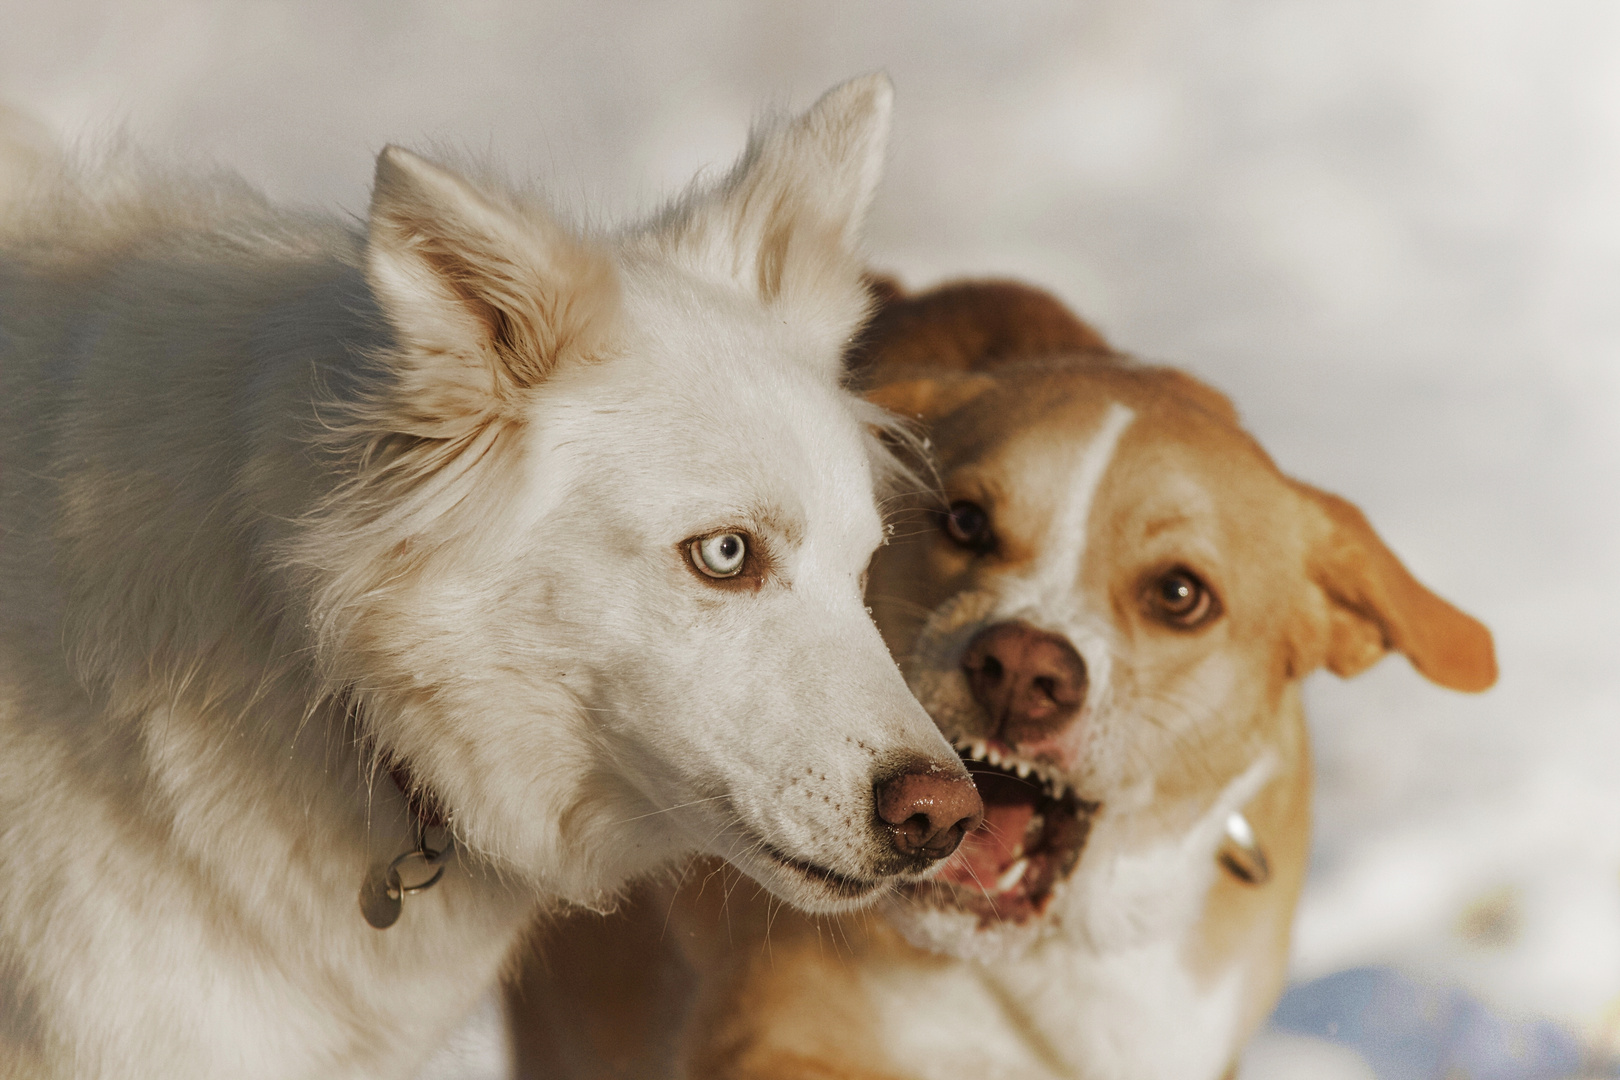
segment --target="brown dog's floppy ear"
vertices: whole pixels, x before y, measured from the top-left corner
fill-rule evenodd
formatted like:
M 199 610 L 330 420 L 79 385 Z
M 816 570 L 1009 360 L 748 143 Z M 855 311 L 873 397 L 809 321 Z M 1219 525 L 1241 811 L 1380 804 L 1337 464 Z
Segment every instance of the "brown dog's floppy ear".
M 1237 409 L 1225 394 L 1181 370 L 1167 367 L 1142 369 L 1156 378 L 1171 391 L 1212 416 L 1233 427 L 1242 427 Z
M 1320 661 L 1341 677 L 1364 671 L 1391 649 L 1404 653 L 1419 672 L 1438 685 L 1462 691 L 1481 692 L 1496 682 L 1497 670 L 1491 633 L 1482 624 L 1435 595 L 1414 578 L 1375 533 L 1363 514 L 1348 501 L 1302 484 L 1293 485 L 1321 515 L 1319 531 L 1308 557 L 1307 574 L 1322 590 L 1328 601 L 1326 636 Z
M 862 281 L 871 299 L 872 305 L 871 317 L 875 317 L 890 306 L 903 300 L 906 295 L 905 290 L 897 276 L 869 269 L 862 276 Z
M 866 393 L 866 399 L 889 411 L 908 418 L 932 421 L 949 414 L 993 387 L 996 380 L 986 375 L 947 376 L 902 380 L 873 388 Z
M 618 303 L 618 275 L 609 257 L 567 233 L 537 208 L 504 205 L 449 171 L 392 145 L 379 154 L 369 218 L 365 265 L 368 284 L 398 338 L 390 416 L 379 418 L 400 432 L 433 438 L 456 434 L 504 411 L 517 394 L 541 382 L 565 355 L 589 355 L 605 337 Z

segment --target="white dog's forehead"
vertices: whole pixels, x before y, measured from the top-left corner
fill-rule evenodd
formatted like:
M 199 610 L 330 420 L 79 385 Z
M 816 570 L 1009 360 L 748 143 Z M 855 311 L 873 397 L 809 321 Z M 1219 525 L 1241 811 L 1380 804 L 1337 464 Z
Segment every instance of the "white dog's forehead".
M 822 566 L 862 563 L 882 537 L 868 440 L 854 409 L 854 400 L 834 383 L 826 359 L 807 356 L 805 342 L 754 304 L 737 304 L 739 311 L 714 319 L 692 304 L 665 303 L 645 312 L 626 330 L 621 354 L 558 376 L 560 390 L 540 404 L 538 456 L 546 458 L 548 445 L 570 461 L 573 484 L 608 485 L 598 493 L 637 506 L 637 525 L 651 537 L 672 543 L 705 529 L 740 528 L 760 530 L 793 550 L 811 552 Z M 552 464 L 541 460 L 536 471 L 544 476 Z

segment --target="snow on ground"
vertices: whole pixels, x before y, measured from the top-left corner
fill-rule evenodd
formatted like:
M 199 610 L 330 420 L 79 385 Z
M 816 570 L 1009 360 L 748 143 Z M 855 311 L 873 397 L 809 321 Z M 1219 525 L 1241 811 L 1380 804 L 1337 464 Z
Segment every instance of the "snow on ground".
M 1299 924 L 1295 992 L 1249 1060 L 1247 1076 L 1423 1076 L 1451 1061 L 1478 1077 L 1560 1076 L 1562 1043 L 1537 1064 L 1521 1036 L 1545 1018 L 1586 1043 L 1590 1072 L 1620 1044 L 1620 570 L 1620 8 L 1604 0 L 1008 0 L 741 4 L 724 0 L 459 1 L 0 0 L 0 96 L 64 130 L 91 135 L 121 121 L 143 141 L 231 164 L 280 198 L 364 208 L 372 154 L 386 141 L 447 140 L 496 153 L 582 210 L 617 215 L 672 193 L 700 166 L 724 166 L 759 106 L 801 106 L 841 77 L 882 66 L 897 80 L 896 146 L 870 234 L 873 256 L 919 285 L 950 274 L 1011 273 L 1055 288 L 1132 351 L 1184 365 L 1229 391 L 1285 469 L 1356 500 L 1417 574 L 1495 628 L 1504 678 L 1491 694 L 1468 699 L 1430 688 L 1396 660 L 1349 684 L 1321 676 L 1308 688 L 1322 771 L 1315 861 Z M 1450 1028 L 1346 1035 L 1331 1010 L 1377 1010 L 1425 993 L 1460 1020 Z M 1489 1060 L 1468 1056 L 1510 1028 L 1517 1050 Z

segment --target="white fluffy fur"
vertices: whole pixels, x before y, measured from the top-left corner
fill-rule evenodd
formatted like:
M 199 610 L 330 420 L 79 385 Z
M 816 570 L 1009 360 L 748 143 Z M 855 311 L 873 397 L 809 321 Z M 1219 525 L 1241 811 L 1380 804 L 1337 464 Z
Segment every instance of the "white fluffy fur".
M 860 575 L 882 532 L 872 490 L 888 466 L 869 433 L 873 415 L 837 386 L 838 352 L 866 308 L 852 242 L 880 171 L 891 90 L 878 76 L 837 87 L 803 117 L 761 127 L 735 171 L 641 227 L 592 238 L 568 233 L 539 206 L 391 148 L 381 155 L 368 225 L 274 209 L 235 178 L 174 176 L 122 156 L 94 166 L 0 170 L 0 485 L 0 1077 L 400 1077 L 485 988 L 539 901 L 607 905 L 628 877 L 697 849 L 727 856 L 790 902 L 832 910 L 850 900 L 766 850 L 865 880 L 893 875 L 892 855 L 870 826 L 873 771 L 900 760 L 955 758 L 899 678 L 862 606 Z M 406 847 L 407 810 L 379 761 L 398 759 L 446 809 L 463 854 L 385 933 L 363 923 L 355 896 L 365 870 Z M 715 586 L 687 565 L 687 541 L 720 530 L 747 531 L 760 558 L 758 588 Z

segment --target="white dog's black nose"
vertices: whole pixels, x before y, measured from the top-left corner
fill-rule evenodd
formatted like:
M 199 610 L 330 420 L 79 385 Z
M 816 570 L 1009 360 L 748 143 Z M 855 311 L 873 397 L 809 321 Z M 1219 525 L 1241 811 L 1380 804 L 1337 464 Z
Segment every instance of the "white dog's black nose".
M 940 860 L 954 852 L 965 834 L 978 826 L 983 817 L 983 806 L 975 785 L 965 772 L 934 763 L 921 763 L 874 784 L 876 812 L 900 854 L 912 859 Z
M 987 711 L 993 734 L 1009 744 L 1034 741 L 1054 734 L 1075 716 L 1084 700 L 1088 681 L 1085 663 L 1067 639 L 1018 622 L 1003 622 L 984 628 L 969 644 L 961 663 L 974 697 Z

